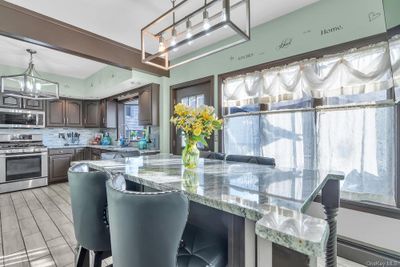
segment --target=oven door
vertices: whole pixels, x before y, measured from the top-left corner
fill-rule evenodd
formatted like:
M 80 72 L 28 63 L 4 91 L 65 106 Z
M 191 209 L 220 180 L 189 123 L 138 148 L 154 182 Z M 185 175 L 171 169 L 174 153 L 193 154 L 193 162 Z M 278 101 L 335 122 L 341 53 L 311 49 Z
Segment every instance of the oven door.
M 6 154 L 0 155 L 0 183 L 11 182 L 22 180 L 30 179 L 47 177 L 47 152 L 42 152 L 40 153 L 33 153 L 11 154 Z
M 41 111 L 27 110 L 12 109 L 8 109 L 0 108 L 0 127 L 3 128 L 45 128 L 45 113 Z

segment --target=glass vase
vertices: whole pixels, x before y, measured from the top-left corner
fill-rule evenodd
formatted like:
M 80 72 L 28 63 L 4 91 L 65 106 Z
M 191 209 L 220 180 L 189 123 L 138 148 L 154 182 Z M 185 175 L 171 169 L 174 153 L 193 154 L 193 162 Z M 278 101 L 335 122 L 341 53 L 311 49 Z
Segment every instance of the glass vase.
M 188 169 L 192 169 L 197 168 L 197 167 L 199 160 L 200 153 L 197 147 L 197 142 L 187 142 L 185 147 L 182 152 L 182 157 L 183 165 Z

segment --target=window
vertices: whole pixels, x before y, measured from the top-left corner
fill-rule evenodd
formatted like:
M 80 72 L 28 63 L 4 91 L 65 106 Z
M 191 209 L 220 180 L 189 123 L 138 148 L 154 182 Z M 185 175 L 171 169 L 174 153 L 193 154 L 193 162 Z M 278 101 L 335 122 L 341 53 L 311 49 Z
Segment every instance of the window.
M 130 137 L 132 141 L 133 140 L 137 140 L 143 137 L 144 131 L 144 127 L 139 125 L 139 113 L 138 100 L 136 99 L 131 101 L 124 104 L 124 108 L 125 116 L 124 120 L 125 126 L 125 137 Z
M 235 154 L 257 155 L 275 158 L 278 167 L 331 170 L 345 172 L 345 178 L 341 186 L 342 198 L 357 201 L 373 202 L 388 205 L 395 206 L 395 184 L 396 179 L 395 164 L 395 143 L 396 135 L 394 94 L 388 43 L 380 43 L 375 45 L 317 59 L 313 59 L 226 79 L 223 83 L 222 100 L 224 120 L 224 153 Z

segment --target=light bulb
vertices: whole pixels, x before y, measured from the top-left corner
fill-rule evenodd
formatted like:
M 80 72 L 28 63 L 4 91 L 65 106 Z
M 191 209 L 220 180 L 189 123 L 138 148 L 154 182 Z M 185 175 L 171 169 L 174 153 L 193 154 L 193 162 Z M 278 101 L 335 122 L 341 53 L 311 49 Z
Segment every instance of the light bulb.
M 19 83 L 21 91 L 24 91 L 25 83 L 24 81 L 20 81 Z
M 176 44 L 176 39 L 177 33 L 175 27 L 172 29 L 172 36 L 170 44 L 171 46 L 175 46 Z
M 203 26 L 204 30 L 209 30 L 210 28 L 210 24 L 209 20 L 208 11 L 206 10 L 204 10 L 203 15 Z
M 160 36 L 159 39 L 159 46 L 158 50 L 159 52 L 163 52 L 165 50 L 165 46 L 164 41 L 162 36 Z
M 41 84 L 40 83 L 36 83 L 35 85 L 36 91 L 40 91 L 41 89 Z
M 33 85 L 31 81 L 27 81 L 26 85 L 29 90 L 32 90 L 33 89 Z
M 192 37 L 191 25 L 191 21 L 189 20 L 187 20 L 186 25 L 186 37 L 187 39 L 191 39 Z
M 223 8 L 221 14 L 221 21 L 226 21 L 227 17 L 226 16 L 226 10 L 227 9 Z

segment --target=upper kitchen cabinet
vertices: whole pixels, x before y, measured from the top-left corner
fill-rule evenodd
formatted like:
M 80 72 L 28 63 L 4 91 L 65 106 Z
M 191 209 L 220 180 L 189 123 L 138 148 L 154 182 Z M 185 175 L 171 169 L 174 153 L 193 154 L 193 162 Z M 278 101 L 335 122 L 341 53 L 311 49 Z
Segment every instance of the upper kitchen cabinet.
M 83 123 L 82 116 L 82 100 L 71 100 L 57 99 L 55 100 L 48 100 L 46 107 L 46 125 L 49 127 L 63 127 L 67 126 L 76 127 L 82 127 Z
M 78 127 L 82 127 L 83 125 L 82 112 L 83 114 L 82 109 L 83 105 L 81 100 L 65 100 L 66 127 L 67 126 Z
M 51 127 L 64 127 L 66 123 L 65 114 L 65 100 L 60 99 L 57 99 L 53 100 L 48 100 L 46 104 L 46 126 Z
M 101 114 L 100 127 L 103 128 L 117 128 L 117 102 L 115 101 L 105 99 L 101 101 Z
M 20 108 L 22 107 L 21 102 L 22 99 L 14 96 L 10 96 L 5 94 L 0 94 L 0 107 L 3 108 Z
M 95 100 L 88 100 L 83 102 L 84 104 L 83 108 L 84 112 L 83 111 L 84 117 L 84 126 L 90 128 L 99 128 L 100 126 L 100 116 L 101 118 L 100 109 L 100 102 Z
M 150 125 L 157 126 L 159 123 L 159 84 L 151 84 L 144 87 L 139 90 L 139 99 L 138 97 L 139 112 L 138 116 L 139 124 L 145 126 Z

